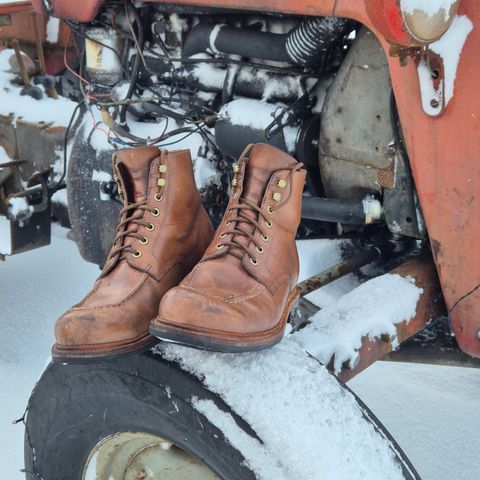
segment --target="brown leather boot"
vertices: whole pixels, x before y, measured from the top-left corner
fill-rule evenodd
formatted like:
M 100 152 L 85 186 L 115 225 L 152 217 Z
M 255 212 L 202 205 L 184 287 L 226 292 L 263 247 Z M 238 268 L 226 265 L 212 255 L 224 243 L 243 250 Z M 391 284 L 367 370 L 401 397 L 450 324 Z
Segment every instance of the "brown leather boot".
M 295 240 L 295 235 L 300 221 L 302 192 L 304 187 L 305 171 L 301 170 L 302 165 L 285 153 L 271 146 L 259 144 L 247 148 L 236 167 L 231 196 L 224 218 L 203 258 L 179 286 L 171 290 L 164 296 L 160 305 L 158 317 L 152 321 L 150 332 L 158 338 L 195 347 L 217 351 L 236 352 L 255 350 L 268 347 L 280 341 L 283 335 L 288 315 L 299 295 L 296 285 L 299 271 L 299 263 Z
M 113 168 L 123 202 L 117 234 L 102 272 L 90 293 L 80 302 L 59 318 L 56 324 L 56 343 L 53 347 L 53 356 L 63 358 L 83 358 L 112 357 L 150 346 L 158 341 L 148 333 L 150 320 L 157 314 L 159 302 L 166 291 L 177 285 L 199 261 L 211 240 L 214 232 L 195 185 L 190 155 L 188 151 L 169 152 L 153 147 L 143 147 L 121 151 L 113 156 Z

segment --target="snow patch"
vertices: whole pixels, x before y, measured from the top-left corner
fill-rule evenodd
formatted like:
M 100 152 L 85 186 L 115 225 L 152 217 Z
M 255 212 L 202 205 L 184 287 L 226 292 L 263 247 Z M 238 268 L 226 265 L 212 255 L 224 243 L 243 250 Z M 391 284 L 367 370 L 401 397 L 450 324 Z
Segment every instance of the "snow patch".
M 404 321 L 408 321 L 415 315 L 417 303 L 424 290 L 417 287 L 412 279 L 403 277 L 397 274 L 386 274 L 367 281 L 342 297 L 334 304 L 324 308 L 311 318 L 312 323 L 306 328 L 295 334 L 291 338 L 309 353 L 326 365 L 333 359 L 335 372 L 340 373 L 343 364 L 347 362 L 353 367 L 358 356 L 357 350 L 362 346 L 362 337 L 374 338 L 386 334 L 396 336 L 396 325 Z
M 12 160 L 9 156 L 4 148 L 0 144 L 0 164 L 5 163 L 12 161 Z M 1 167 L 0 169 L 1 171 Z
M 31 216 L 31 213 L 33 213 L 33 207 L 29 205 L 24 197 L 11 197 L 8 202 L 8 214 L 11 220 L 19 219 Z
M 58 126 L 67 126 L 76 105 L 74 102 L 60 96 L 56 100 L 45 96 L 40 100 L 36 100 L 28 96 L 23 96 L 19 94 L 23 88 L 12 83 L 16 76 L 10 72 L 9 58 L 14 54 L 14 50 L 10 49 L 6 49 L 0 52 L 0 94 L 1 98 L 0 107 L 0 115 L 8 116 L 12 114 L 17 118 L 21 118 L 25 121 L 34 123 L 41 122 Z
M 259 480 L 311 480 L 318 477 L 318 472 L 322 472 L 322 478 L 358 480 L 363 479 L 403 479 L 401 467 L 395 460 L 390 443 L 365 420 L 364 413 L 352 395 L 340 386 L 337 380 L 319 363 L 304 353 L 300 346 L 285 338 L 280 344 L 266 351 L 242 354 L 230 354 L 206 352 L 171 344 L 161 344 L 154 350 L 166 359 L 178 362 L 182 368 L 198 377 L 212 391 L 220 395 L 227 404 L 251 426 L 261 441 L 241 431 L 230 413 L 222 411 L 211 401 L 192 398 L 192 403 L 197 406 L 204 415 L 223 432 L 231 444 L 241 450 L 247 464 Z
M 276 116 L 285 105 L 268 103 L 265 101 L 249 99 L 236 99 L 223 106 L 219 113 L 220 117 L 228 118 L 233 125 L 243 126 L 258 130 L 264 130 L 274 121 Z M 293 127 L 288 125 L 283 128 L 284 139 L 288 151 L 291 153 L 295 150 L 295 145 L 298 132 L 298 128 Z
M 47 22 L 46 29 L 46 40 L 48 43 L 55 44 L 58 42 L 59 38 L 60 19 L 58 18 L 53 17 L 49 17 Z
M 114 179 L 110 173 L 103 171 L 96 170 L 94 169 L 92 173 L 92 179 L 93 181 L 102 182 L 110 182 Z
M 439 108 L 432 107 L 432 100 L 437 104 L 447 106 L 454 94 L 454 88 L 457 70 L 464 44 L 469 34 L 473 28 L 473 24 L 467 16 L 464 15 L 460 16 L 456 16 L 452 24 L 445 34 L 438 40 L 430 45 L 430 49 L 441 57 L 443 61 L 444 69 L 443 89 L 435 90 L 432 78 L 432 71 L 424 58 L 419 63 L 417 69 L 419 79 L 422 102 L 422 106 L 425 112 L 430 115 L 435 116 L 439 114 Z
M 456 16 L 449 30 L 438 40 L 430 45 L 430 49 L 442 57 L 444 64 L 445 88 L 445 104 L 446 106 L 453 96 L 457 69 L 463 47 L 467 37 L 473 28 L 473 24 L 467 16 L 463 15 L 461 16 Z
M 0 216 L 0 254 L 5 255 L 10 255 L 12 246 L 11 243 L 11 226 L 10 221 L 3 216 Z

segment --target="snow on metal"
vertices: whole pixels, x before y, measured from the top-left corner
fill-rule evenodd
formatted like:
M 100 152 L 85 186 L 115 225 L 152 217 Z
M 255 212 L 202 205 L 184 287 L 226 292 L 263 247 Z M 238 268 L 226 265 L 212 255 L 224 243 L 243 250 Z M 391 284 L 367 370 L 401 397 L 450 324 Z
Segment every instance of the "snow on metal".
M 417 303 L 423 291 L 414 284 L 413 279 L 406 278 L 396 274 L 386 274 L 367 281 L 342 297 L 335 303 L 321 310 L 310 319 L 312 323 L 306 328 L 293 335 L 292 339 L 305 350 L 326 365 L 334 358 L 334 368 L 336 373 L 340 372 L 343 364 L 347 362 L 353 367 L 358 356 L 358 350 L 362 345 L 362 337 L 379 338 L 384 334 L 396 336 L 396 325 L 404 321 L 408 321 L 415 315 Z

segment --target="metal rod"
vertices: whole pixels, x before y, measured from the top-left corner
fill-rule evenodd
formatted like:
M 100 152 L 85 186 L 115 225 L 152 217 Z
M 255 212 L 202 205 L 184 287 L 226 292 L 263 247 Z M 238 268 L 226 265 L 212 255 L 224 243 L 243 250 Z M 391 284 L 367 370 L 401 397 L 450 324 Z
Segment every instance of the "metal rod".
M 347 258 L 344 259 L 332 267 L 299 283 L 300 292 L 302 296 L 306 295 L 350 273 L 354 272 L 360 268 L 380 258 L 382 254 L 382 248 L 379 246 L 369 246 L 362 250 L 359 250 L 355 253 Z
M 20 73 L 21 78 L 24 85 L 27 86 L 29 85 L 29 78 L 23 59 L 22 54 L 20 50 L 19 43 L 17 39 L 12 39 L 11 44 L 15 52 L 16 57 Z
M 40 73 L 43 77 L 47 75 L 45 59 L 42 41 L 38 24 L 38 16 L 36 12 L 31 12 L 35 38 L 37 54 L 39 64 Z M 46 88 L 46 92 L 48 96 L 55 99 L 58 98 L 58 94 L 54 86 L 49 88 Z
M 361 225 L 366 224 L 366 216 L 363 203 L 362 201 L 355 201 L 343 200 L 320 197 L 312 197 L 304 196 L 302 200 L 302 218 L 307 219 L 320 221 L 353 225 Z

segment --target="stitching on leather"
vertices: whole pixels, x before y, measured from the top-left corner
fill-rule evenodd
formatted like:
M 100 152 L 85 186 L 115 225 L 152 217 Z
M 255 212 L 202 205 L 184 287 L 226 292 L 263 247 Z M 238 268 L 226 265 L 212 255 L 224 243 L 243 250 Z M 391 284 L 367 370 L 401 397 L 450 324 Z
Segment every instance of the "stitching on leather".
M 121 306 L 125 304 L 132 299 L 142 290 L 145 285 L 147 280 L 151 277 L 146 273 L 144 273 L 144 278 L 139 286 L 127 297 L 123 301 L 119 303 L 106 305 L 102 306 L 93 307 L 85 307 L 79 308 L 75 307 L 71 310 L 77 309 L 75 310 L 102 310 Z
M 205 296 L 213 299 L 217 299 L 232 304 L 241 302 L 248 299 L 256 297 L 260 294 L 260 290 L 265 289 L 264 285 L 257 284 L 249 291 L 244 294 L 235 296 L 216 295 L 210 290 L 198 288 L 195 288 L 183 285 L 180 287 L 195 293 L 199 293 Z

